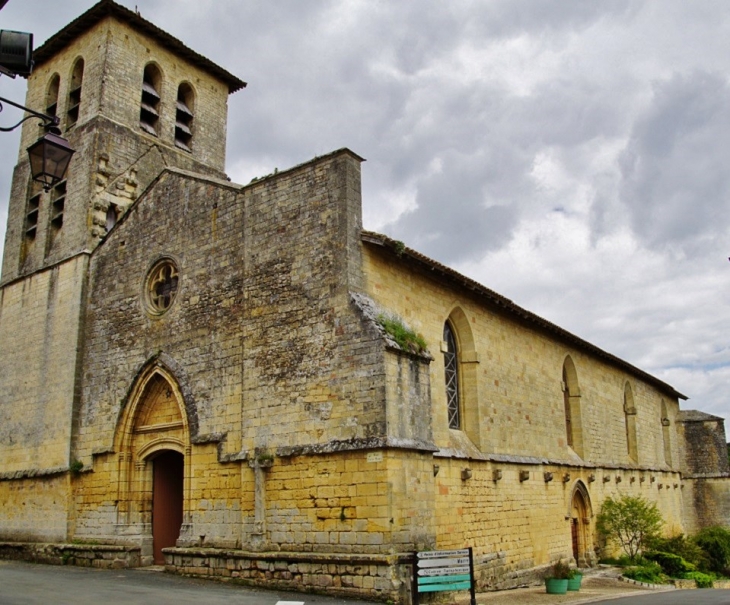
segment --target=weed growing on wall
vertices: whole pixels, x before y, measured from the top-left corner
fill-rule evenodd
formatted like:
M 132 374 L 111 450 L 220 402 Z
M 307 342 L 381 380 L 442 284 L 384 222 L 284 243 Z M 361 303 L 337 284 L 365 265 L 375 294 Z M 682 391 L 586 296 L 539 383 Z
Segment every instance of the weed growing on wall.
M 406 327 L 402 320 L 396 316 L 389 316 L 381 314 L 376 317 L 378 322 L 389 336 L 399 345 L 401 349 L 417 354 L 424 354 L 427 350 L 427 344 L 423 336 Z

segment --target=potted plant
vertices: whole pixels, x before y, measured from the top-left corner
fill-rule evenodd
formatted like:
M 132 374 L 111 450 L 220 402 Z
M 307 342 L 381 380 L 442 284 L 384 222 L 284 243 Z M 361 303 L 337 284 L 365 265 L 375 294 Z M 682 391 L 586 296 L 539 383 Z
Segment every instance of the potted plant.
M 574 573 L 567 564 L 559 560 L 550 567 L 545 577 L 546 593 L 551 594 L 566 594 L 568 589 L 568 581 L 573 577 Z
M 572 577 L 568 580 L 568 584 L 567 591 L 577 591 L 580 589 L 583 575 L 582 573 L 576 570 L 572 570 Z

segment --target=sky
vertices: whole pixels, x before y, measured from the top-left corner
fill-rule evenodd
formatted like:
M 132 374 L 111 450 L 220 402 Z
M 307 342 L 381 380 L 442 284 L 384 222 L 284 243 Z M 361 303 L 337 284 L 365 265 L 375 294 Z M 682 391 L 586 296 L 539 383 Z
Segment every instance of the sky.
M 346 146 L 363 157 L 363 216 L 365 228 L 384 233 L 476 280 L 535 313 L 660 378 L 691 399 L 681 405 L 730 419 L 730 79 L 730 10 L 726 0 L 450 0 L 194 0 L 123 0 L 119 1 L 244 80 L 249 86 L 230 97 L 226 170 L 238 184 Z M 34 32 L 36 46 L 95 3 L 91 0 L 10 0 L 0 14 L 0 28 Z M 0 238 L 4 239 L 11 174 L 18 154 L 18 135 L 0 133 Z M 0 77 L 0 95 L 23 102 L 24 80 Z M 0 127 L 13 123 L 18 113 L 8 107 L 0 116 Z

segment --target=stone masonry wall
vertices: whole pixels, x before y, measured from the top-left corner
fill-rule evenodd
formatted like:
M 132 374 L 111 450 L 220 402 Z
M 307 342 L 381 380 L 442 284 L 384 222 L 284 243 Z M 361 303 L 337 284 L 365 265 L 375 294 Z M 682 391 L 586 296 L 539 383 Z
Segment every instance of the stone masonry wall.
M 668 468 L 664 453 L 661 403 L 664 398 L 674 436 L 670 445 L 674 462 L 679 459 L 674 426 L 679 406 L 649 384 L 501 314 L 466 290 L 461 290 L 406 266 L 395 254 L 366 243 L 364 262 L 368 294 L 384 308 L 400 316 L 412 329 L 422 333 L 434 358 L 430 370 L 434 438 L 438 447 L 457 449 L 468 447 L 448 429 L 444 380 L 444 358 L 440 351 L 444 322 L 453 317 L 463 349 L 468 341 L 473 349 L 462 353 L 461 373 L 464 432 L 480 452 L 540 457 L 581 464 L 581 460 L 567 444 L 563 392 L 561 387 L 563 362 L 569 355 L 577 368 L 584 447 L 583 463 L 635 466 L 628 454 L 624 413 L 624 388 L 627 381 L 631 386 L 637 414 L 638 467 Z
M 226 439 L 225 452 L 237 452 L 240 448 L 240 406 L 243 345 L 239 327 L 242 300 L 240 294 L 243 275 L 234 269 L 242 264 L 242 242 L 239 231 L 244 216 L 233 188 L 168 172 L 157 185 L 122 221 L 92 257 L 86 336 L 84 351 L 84 379 L 76 455 L 86 466 L 92 463 L 91 455 L 112 451 L 118 419 L 137 374 L 147 361 L 162 351 L 179 367 L 177 379 L 192 391 L 195 416 L 191 437 L 195 439 Z M 144 276 L 162 255 L 175 259 L 180 275 L 177 298 L 169 310 L 160 317 L 149 316 L 144 307 Z
M 106 569 L 120 569 L 140 566 L 139 548 L 108 545 L 82 544 L 31 543 L 13 542 L 0 542 L 0 559 L 24 560 L 32 562 L 59 565 L 73 565 Z
M 82 318 L 82 302 L 88 257 L 79 256 L 51 269 L 37 273 L 29 278 L 12 283 L 0 289 L 0 341 L 2 348 L 0 359 L 0 457 L 4 477 L 33 472 L 66 470 L 71 460 L 70 444 L 72 432 L 76 381 L 79 361 L 77 355 Z
M 684 494 L 688 506 L 685 525 L 685 531 L 689 534 L 695 533 L 706 527 L 721 526 L 727 527 L 730 523 L 730 475 L 713 477 L 688 479 L 685 480 L 687 487 Z
M 66 540 L 71 487 L 69 484 L 68 473 L 56 473 L 51 475 L 38 475 L 22 478 L 9 479 L 6 475 L 0 479 L 0 510 L 3 514 L 0 518 L 0 541 L 7 540 L 18 542 L 30 541 L 37 542 L 54 542 Z M 0 546 L 0 559 L 4 550 Z
M 78 484 L 79 503 L 75 530 L 85 536 L 114 534 L 114 494 L 103 485 L 114 485 L 114 446 L 118 420 L 139 370 L 153 357 L 163 354 L 188 398 L 192 505 L 189 535 L 225 546 L 262 541 L 254 522 L 254 475 L 247 462 L 240 466 L 240 476 L 230 471 L 262 450 L 288 456 L 384 445 L 386 438 L 383 342 L 379 333 L 363 318 L 350 299 L 350 287 L 356 287 L 359 246 L 359 160 L 344 150 L 239 190 L 227 184 L 174 172 L 166 173 L 132 209 L 92 257 L 84 359 L 84 381 L 75 454 L 94 473 Z M 145 273 L 161 255 L 174 259 L 181 273 L 176 301 L 165 314 L 153 318 L 145 312 L 142 300 Z M 92 477 L 104 468 L 111 480 Z M 240 496 L 223 496 L 239 489 Z M 212 481 L 216 489 L 203 487 Z
M 166 570 L 198 577 L 213 577 L 246 585 L 306 592 L 314 591 L 327 594 L 374 599 L 392 603 L 409 603 L 409 588 L 410 558 L 397 556 L 304 554 L 280 553 L 257 553 L 211 549 L 166 549 Z
M 678 473 L 660 472 L 653 473 L 602 468 L 589 469 L 547 464 L 517 464 L 506 462 L 469 460 L 437 456 L 432 460 L 439 466 L 434 489 L 437 549 L 473 547 L 478 584 L 482 590 L 502 589 L 517 586 L 537 579 L 544 568 L 556 559 L 573 557 L 570 520 L 573 494 L 577 481 L 583 482 L 589 496 L 589 542 L 598 550 L 602 545 L 595 529 L 595 519 L 605 498 L 625 495 L 640 496 L 657 504 L 666 522 L 665 529 L 669 536 L 682 531 L 684 490 Z M 470 470 L 468 479 L 463 474 L 465 468 Z M 550 481 L 546 481 L 545 473 L 551 473 Z
M 680 413 L 678 425 L 680 440 L 682 444 L 682 467 L 684 472 L 691 476 L 708 476 L 730 473 L 730 467 L 728 460 L 726 436 L 723 419 L 715 416 L 692 410 L 685 410 Z
M 726 526 L 730 523 L 730 469 L 728 465 L 726 436 L 723 418 L 692 410 L 683 410 L 679 415 L 678 423 L 682 470 L 687 486 L 686 500 L 688 504 L 686 529 L 687 533 L 694 533 L 704 528 L 717 525 Z
M 589 542 L 596 550 L 602 546 L 595 530 L 595 518 L 605 497 L 625 494 L 640 495 L 657 504 L 665 519 L 667 533 L 682 532 L 686 500 L 679 470 L 670 468 L 665 458 L 662 404 L 663 398 L 672 429 L 670 446 L 674 462 L 678 461 L 678 441 L 674 428 L 679 405 L 649 385 L 505 316 L 470 294 L 408 267 L 396 256 L 366 242 L 364 256 L 367 291 L 379 306 L 401 317 L 407 325 L 423 335 L 434 358 L 430 365 L 433 435 L 438 451 L 432 459 L 435 475 L 433 493 L 435 548 L 444 549 L 474 546 L 480 586 L 485 589 L 515 586 L 537 577 L 543 568 L 557 558 L 573 557 L 570 522 L 573 488 L 580 479 L 590 500 Z M 443 324 L 449 318 L 455 326 L 460 343 L 463 430 L 452 430 L 447 427 L 442 336 Z M 562 387 L 562 364 L 569 354 L 577 369 L 585 451 L 583 460 L 567 445 Z M 638 465 L 628 458 L 623 408 L 624 384 L 630 382 L 638 415 Z M 545 481 L 545 473 L 552 473 L 551 481 Z
M 359 166 L 348 154 L 340 154 L 278 175 L 270 181 L 248 187 L 239 195 L 233 187 L 168 173 L 131 212 L 95 254 L 92 262 L 79 457 L 87 463 L 93 449 L 111 448 L 117 417 L 134 377 L 144 363 L 160 350 L 176 361 L 196 403 L 197 431 L 190 435 L 197 442 L 207 436 L 226 435 L 225 452 L 236 453 L 242 448 L 290 446 L 383 436 L 383 387 L 371 377 L 381 364 L 382 346 L 377 332 L 369 334 L 349 299 L 346 273 L 349 261 L 348 239 L 356 242 L 357 224 L 347 229 L 343 223 L 352 213 L 346 203 L 351 189 L 359 205 Z M 141 302 L 141 287 L 148 268 L 163 254 L 175 259 L 181 272 L 178 297 L 169 311 L 157 319 L 147 316 Z
M 245 242 L 245 273 L 242 336 L 246 346 L 243 373 L 242 419 L 246 447 L 319 446 L 335 442 L 348 442 L 354 447 L 362 441 L 386 436 L 383 347 L 380 335 L 364 320 L 351 301 L 349 290 L 361 288 L 360 249 L 360 159 L 347 151 L 337 152 L 245 188 L 242 200 L 247 212 L 242 235 Z

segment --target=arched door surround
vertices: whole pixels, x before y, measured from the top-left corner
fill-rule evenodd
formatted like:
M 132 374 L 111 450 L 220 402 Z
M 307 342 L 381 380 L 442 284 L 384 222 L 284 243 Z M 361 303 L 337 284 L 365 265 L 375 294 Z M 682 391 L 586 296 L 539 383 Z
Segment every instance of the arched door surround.
M 568 516 L 570 523 L 572 553 L 577 565 L 581 567 L 587 567 L 595 565 L 596 559 L 593 537 L 593 514 L 590 496 L 586 487 L 582 481 L 577 481 L 572 491 Z
M 127 536 L 137 536 L 141 543 L 143 564 L 161 563 L 161 548 L 173 545 L 190 520 L 190 437 L 189 424 L 178 382 L 168 368 L 158 362 L 153 362 L 141 371 L 130 392 L 127 405 L 122 413 L 115 438 L 115 450 L 118 454 L 117 513 L 117 531 Z M 164 515 L 169 518 L 163 524 L 160 517 Z

